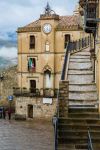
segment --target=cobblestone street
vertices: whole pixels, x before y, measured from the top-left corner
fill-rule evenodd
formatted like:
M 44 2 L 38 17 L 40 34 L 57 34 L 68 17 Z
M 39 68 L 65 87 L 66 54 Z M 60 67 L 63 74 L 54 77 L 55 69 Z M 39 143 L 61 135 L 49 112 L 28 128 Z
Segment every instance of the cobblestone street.
M 54 148 L 54 144 L 53 127 L 51 122 L 42 120 L 37 120 L 22 122 L 23 121 L 18 121 L 10 120 L 12 121 L 4 120 L 0 120 L 0 150 L 53 150 Z

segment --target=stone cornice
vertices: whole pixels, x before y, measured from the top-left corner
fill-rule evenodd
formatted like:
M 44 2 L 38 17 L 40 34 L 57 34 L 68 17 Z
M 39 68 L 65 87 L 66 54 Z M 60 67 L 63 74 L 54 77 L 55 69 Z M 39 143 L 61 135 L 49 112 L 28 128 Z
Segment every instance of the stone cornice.
M 17 32 L 19 33 L 26 32 L 41 32 L 41 27 L 21 27 L 23 28 L 18 28 Z
M 56 31 L 73 31 L 82 30 L 82 27 L 78 26 L 79 25 L 75 25 L 73 26 L 58 26 L 56 29 Z
M 83 30 L 81 29 L 83 28 L 77 25 L 72 25 L 74 26 L 59 26 L 55 28 L 55 31 L 74 31 L 75 29 L 75 31 L 79 30 Z M 17 33 L 30 32 L 41 32 L 41 27 L 20 27 L 22 28 L 18 28 Z

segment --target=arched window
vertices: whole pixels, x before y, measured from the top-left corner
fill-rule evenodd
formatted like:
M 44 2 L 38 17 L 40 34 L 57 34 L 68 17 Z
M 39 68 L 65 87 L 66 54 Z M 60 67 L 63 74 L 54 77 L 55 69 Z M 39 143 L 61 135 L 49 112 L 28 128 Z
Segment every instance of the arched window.
M 52 85 L 51 72 L 48 70 L 47 69 L 44 73 L 44 88 L 51 88 L 52 86 Z
M 64 48 L 65 50 L 68 43 L 70 40 L 70 34 L 65 34 L 65 39 L 64 44 Z
M 45 50 L 46 52 L 50 51 L 50 49 L 49 42 L 47 40 L 45 46 Z
M 28 63 L 28 71 L 33 72 L 36 70 L 36 62 L 35 58 L 29 58 Z
M 35 37 L 36 36 L 32 35 L 30 37 L 30 49 L 35 49 Z

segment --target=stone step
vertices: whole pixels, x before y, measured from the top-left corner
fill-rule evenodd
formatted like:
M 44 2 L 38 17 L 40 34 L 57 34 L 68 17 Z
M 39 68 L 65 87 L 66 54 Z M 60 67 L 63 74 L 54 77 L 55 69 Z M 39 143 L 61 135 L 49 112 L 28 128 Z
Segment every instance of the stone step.
M 71 55 L 70 58 L 73 59 L 71 58 L 76 59 L 90 59 L 90 56 L 86 56 L 76 55 L 77 56 Z
M 88 128 L 87 130 L 83 130 L 85 131 L 81 130 L 77 131 L 77 132 L 73 130 L 64 130 L 58 131 L 58 133 L 59 137 L 63 137 L 72 136 L 83 137 L 87 137 L 88 135 Z M 97 131 L 95 130 L 90 132 L 91 136 L 91 138 L 94 137 L 96 138 L 97 136 L 97 138 L 100 137 L 100 131 Z
M 97 107 L 98 103 L 97 104 L 96 100 L 87 100 L 89 101 L 83 100 L 72 100 L 72 98 L 69 102 L 69 106 L 70 104 L 69 108 L 70 107 L 74 105 L 79 105 L 80 106 L 81 104 L 81 107 L 84 107 L 84 105 L 91 105 L 91 107 Z
M 93 71 L 90 69 L 85 69 L 87 70 L 83 69 L 79 70 L 81 69 L 69 69 L 68 71 L 68 75 L 76 75 L 74 74 L 79 75 L 88 75 L 86 74 L 91 75 L 93 75 Z
M 100 124 L 91 124 L 93 123 L 89 124 L 84 124 L 86 123 L 82 124 L 81 123 L 77 123 L 73 124 L 75 123 L 71 124 L 73 123 L 67 124 L 61 123 L 63 124 L 58 124 L 58 130 L 62 131 L 60 130 L 65 131 L 67 129 L 68 130 L 72 130 L 78 132 L 80 130 L 85 131 L 89 128 L 92 133 L 92 129 L 94 131 L 100 131 Z M 71 119 L 72 119 L 72 118 L 71 117 Z M 97 119 L 98 119 L 98 118 L 97 117 Z
M 88 51 L 83 51 L 75 53 L 74 52 L 74 56 L 80 55 L 89 56 L 90 56 L 90 52 Z
M 93 75 L 68 75 L 69 84 L 73 84 L 71 83 L 76 84 L 88 84 L 93 82 Z
M 68 109 L 68 113 L 80 113 L 80 114 L 85 112 L 86 113 L 91 112 L 92 113 L 96 112 L 97 114 L 99 112 L 98 108 L 81 108 L 75 107 L 77 108 L 73 107 L 75 108 L 70 108 Z
M 93 143 L 93 150 L 100 150 L 100 143 Z
M 91 63 L 91 61 L 88 57 L 88 59 L 81 59 L 77 58 L 79 59 L 75 58 L 70 58 L 69 62 L 75 62 L 79 63 L 77 62 L 82 63 L 80 62 L 84 63 L 83 62 Z
M 91 93 L 93 92 L 87 92 L 89 93 L 84 92 L 80 92 L 76 91 L 78 92 L 74 91 L 76 92 L 71 93 L 73 92 L 69 92 L 69 98 L 70 100 L 68 101 L 73 100 L 80 100 L 78 101 L 84 100 L 88 101 L 89 100 L 97 100 L 97 93 L 95 92 Z
M 79 137 L 71 136 L 73 137 L 69 136 L 67 137 L 63 138 L 65 137 L 60 138 L 59 136 L 58 140 L 59 144 L 66 144 L 64 143 L 73 144 L 80 144 L 78 143 L 82 144 L 87 143 L 87 137 Z M 96 143 L 100 143 L 100 137 L 96 138 L 94 138 L 96 137 L 92 138 L 92 142 L 94 143 L 98 142 Z
M 87 144 L 75 144 L 77 145 L 71 144 L 61 144 L 59 145 L 58 146 L 58 150 L 77 150 L 75 149 L 82 150 L 87 150 Z
M 58 140 L 59 144 L 65 144 L 66 143 L 71 144 L 75 143 L 73 144 L 82 144 L 87 143 L 88 138 L 86 137 L 79 137 L 75 136 L 77 137 L 73 136 L 71 137 L 64 137 L 66 138 L 62 137 L 60 138 L 59 136 Z M 100 137 L 97 138 L 93 137 L 92 140 L 93 143 L 99 143 L 100 141 Z
M 88 146 L 87 143 L 85 144 L 79 144 L 75 145 L 75 148 L 78 150 L 88 150 Z
M 86 60 L 85 58 L 84 60 L 80 59 L 70 59 L 69 63 L 90 63 L 92 62 L 88 59 Z
M 100 125 L 100 120 L 97 118 L 84 118 L 86 119 L 82 118 L 72 118 L 74 119 L 70 118 L 59 118 L 58 121 L 59 124 L 75 124 L 73 125 L 78 124 L 83 124 L 81 125 L 86 124 L 87 124 L 88 127 L 90 123 L 91 124 L 94 125 L 92 124 L 96 124 Z M 96 131 L 94 130 L 93 130 L 94 132 Z M 87 132 L 87 127 L 86 130 Z
M 83 112 L 85 113 L 68 113 L 68 117 L 71 118 L 99 118 L 99 114 L 94 112 L 95 113 L 87 112 L 89 113 L 85 112 L 87 113 Z
M 75 149 L 75 145 L 73 144 L 59 144 L 57 150 L 74 150 Z
M 72 69 L 85 69 L 90 70 L 92 68 L 92 64 L 90 63 L 85 63 L 87 62 L 81 63 L 77 62 L 79 63 L 75 62 L 70 62 L 69 64 L 69 68 Z
M 72 93 L 79 94 L 85 94 L 94 93 L 95 94 L 96 93 L 97 95 L 96 90 L 92 89 L 94 90 L 90 90 L 89 87 L 86 91 L 86 89 L 82 90 L 78 89 L 80 90 L 76 89 L 77 90 L 72 89 L 74 90 L 69 90 L 69 94 L 74 94 Z
M 79 84 L 71 84 L 73 85 L 69 84 L 69 91 L 95 91 L 95 93 L 97 89 L 96 88 L 95 84 L 91 85 L 91 84 L 86 85 L 88 84 L 83 85 Z
M 76 104 L 73 105 L 68 104 L 70 105 L 68 105 L 69 109 L 72 108 L 79 108 L 83 109 L 84 107 L 84 109 L 89 108 L 87 109 L 94 108 L 98 108 L 98 100 L 96 105 L 92 104 L 93 105 L 88 104 L 88 103 L 83 105 L 79 104 L 75 105 Z

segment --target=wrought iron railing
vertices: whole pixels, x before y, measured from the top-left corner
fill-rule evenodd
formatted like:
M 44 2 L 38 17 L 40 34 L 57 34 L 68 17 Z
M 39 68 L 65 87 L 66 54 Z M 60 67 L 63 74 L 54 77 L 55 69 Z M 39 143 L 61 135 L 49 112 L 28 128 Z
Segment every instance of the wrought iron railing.
M 88 131 L 88 150 L 93 150 L 93 146 L 91 136 L 89 129 Z
M 65 56 L 64 61 L 62 72 L 61 76 L 61 80 L 65 80 L 66 73 L 67 65 L 69 58 L 70 54 L 68 54 L 72 52 L 79 51 L 79 50 L 84 48 L 88 46 L 89 46 L 90 42 L 90 38 L 89 37 L 85 37 L 85 38 L 80 39 L 77 41 L 69 42 L 66 48 Z
M 53 89 L 49 88 L 41 89 L 32 88 L 28 90 L 27 88 L 21 88 L 17 87 L 19 88 L 13 88 L 13 94 L 16 96 L 22 96 L 29 97 L 27 96 L 34 97 L 57 97 L 57 95 L 58 89 Z

